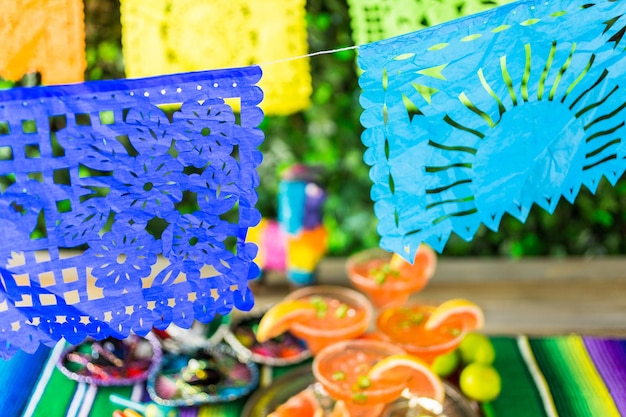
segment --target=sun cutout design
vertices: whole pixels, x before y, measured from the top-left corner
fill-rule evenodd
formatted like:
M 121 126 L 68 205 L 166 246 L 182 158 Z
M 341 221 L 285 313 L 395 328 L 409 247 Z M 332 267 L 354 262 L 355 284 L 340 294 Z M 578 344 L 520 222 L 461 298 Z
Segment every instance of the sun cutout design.
M 362 88 L 361 103 L 364 109 L 362 142 L 368 147 L 363 159 L 371 166 L 372 190 L 382 247 L 411 259 L 420 243 L 425 242 L 441 252 L 452 232 L 467 240 L 472 239 L 481 223 L 496 231 L 506 212 L 524 222 L 535 203 L 552 214 L 562 197 L 572 203 L 583 185 L 594 193 L 603 175 L 614 185 L 624 172 L 626 152 L 624 141 L 626 94 L 619 81 L 624 75 L 622 38 L 626 28 L 623 16 L 626 6 L 621 2 L 552 2 L 526 1 L 509 5 L 430 29 L 367 45 L 359 49 L 359 63 L 363 71 L 359 81 Z

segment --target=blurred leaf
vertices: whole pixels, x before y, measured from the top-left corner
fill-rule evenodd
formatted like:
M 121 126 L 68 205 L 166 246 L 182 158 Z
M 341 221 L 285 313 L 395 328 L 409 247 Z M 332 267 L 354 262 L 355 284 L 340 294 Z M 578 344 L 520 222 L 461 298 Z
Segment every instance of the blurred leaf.
M 345 50 L 341 51 L 335 52 L 335 56 L 338 60 L 345 61 L 354 61 L 356 58 L 356 54 L 354 50 Z M 338 49 L 344 48 L 342 47 L 338 47 Z
M 333 88 L 329 83 L 325 82 L 318 85 L 316 89 L 313 93 L 312 99 L 315 104 L 324 104 L 330 101 L 330 100 L 333 95 Z
M 101 59 L 106 62 L 113 63 L 119 58 L 121 52 L 119 47 L 116 43 L 109 41 L 103 41 L 98 44 L 98 54 Z
M 0 89 L 8 89 L 13 87 L 14 86 L 14 82 L 6 80 L 0 79 Z
M 604 210 L 598 209 L 597 209 L 593 211 L 592 218 L 593 221 L 607 227 L 610 227 L 613 223 L 613 216 L 608 212 Z

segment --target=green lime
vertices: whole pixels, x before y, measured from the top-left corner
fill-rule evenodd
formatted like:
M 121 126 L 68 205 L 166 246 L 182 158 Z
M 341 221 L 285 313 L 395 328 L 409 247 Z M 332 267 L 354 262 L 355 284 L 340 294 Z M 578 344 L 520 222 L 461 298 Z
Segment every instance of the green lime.
M 485 334 L 474 332 L 469 332 L 464 338 L 459 345 L 458 349 L 460 353 L 462 364 L 468 364 L 474 362 L 490 365 L 494 362 L 496 353 L 493 345 L 490 339 Z
M 460 353 L 456 350 L 454 350 L 436 357 L 431 366 L 432 370 L 441 377 L 447 377 L 455 371 L 459 365 L 460 361 Z
M 481 346 L 475 353 L 474 362 L 481 363 L 487 365 L 492 365 L 494 362 L 496 354 L 495 350 L 492 344 L 491 343 Z
M 468 365 L 462 370 L 459 379 L 459 385 L 463 394 L 472 399 L 481 402 L 488 402 L 492 401 L 498 397 L 501 391 L 501 379 L 499 374 L 493 366 L 474 362 Z

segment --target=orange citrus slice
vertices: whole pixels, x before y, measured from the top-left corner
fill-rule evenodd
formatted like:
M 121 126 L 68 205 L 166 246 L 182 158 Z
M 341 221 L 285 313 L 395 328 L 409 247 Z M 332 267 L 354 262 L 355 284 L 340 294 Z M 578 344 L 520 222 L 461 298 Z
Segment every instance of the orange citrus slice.
M 256 339 L 262 343 L 270 339 L 286 332 L 290 328 L 293 323 L 305 321 L 315 316 L 317 311 L 315 307 L 311 303 L 300 300 L 286 300 L 278 303 L 269 308 L 262 317 L 259 323 L 256 335 Z
M 407 354 L 397 354 L 389 356 L 375 364 L 370 370 L 367 376 L 373 381 L 380 380 L 397 381 L 402 383 L 408 379 L 405 383 L 410 393 L 416 396 L 431 398 L 443 404 L 445 397 L 445 390 L 444 385 L 439 377 L 429 366 L 426 362 L 415 356 Z
M 284 403 L 279 406 L 276 410 L 268 415 L 268 417 L 323 417 L 324 413 L 320 405 L 311 389 L 307 388 L 290 398 Z
M 425 324 L 425 330 L 432 330 L 439 327 L 446 322 L 452 321 L 457 322 L 463 322 L 466 331 L 471 331 L 481 329 L 484 325 L 484 316 L 483 311 L 477 304 L 465 299 L 451 299 L 440 304 L 432 313 Z
M 402 257 L 395 253 L 393 253 L 389 263 L 390 268 L 393 270 L 399 271 L 401 275 L 406 276 L 416 275 L 424 278 L 428 280 L 434 275 L 437 263 L 437 255 L 431 247 L 425 244 L 421 244 L 418 249 L 412 264 L 408 262 Z

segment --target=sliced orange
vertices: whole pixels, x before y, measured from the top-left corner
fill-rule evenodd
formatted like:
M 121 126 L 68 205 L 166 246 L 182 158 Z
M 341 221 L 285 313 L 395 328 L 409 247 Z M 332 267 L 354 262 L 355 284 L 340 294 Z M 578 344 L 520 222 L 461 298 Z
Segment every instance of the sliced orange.
M 259 323 L 256 335 L 256 339 L 262 343 L 270 339 L 286 332 L 290 328 L 293 323 L 306 321 L 316 315 L 317 310 L 311 303 L 300 300 L 284 300 L 270 307 L 262 317 Z
M 445 323 L 463 323 L 465 330 L 470 331 L 481 329 L 484 325 L 484 314 L 482 308 L 470 301 L 465 299 L 451 299 L 440 304 L 432 313 L 425 324 L 426 330 L 431 330 L 439 327 Z
M 374 365 L 369 371 L 368 376 L 372 381 L 380 380 L 395 381 L 399 383 L 405 383 L 410 393 L 416 396 L 431 398 L 443 404 L 445 397 L 445 388 L 443 382 L 424 360 L 409 354 L 396 354 L 387 357 Z
M 389 263 L 390 268 L 393 270 L 399 271 L 402 276 L 410 276 L 412 275 L 425 278 L 427 281 L 434 275 L 437 263 L 437 256 L 434 250 L 429 246 L 425 244 L 421 244 L 416 252 L 414 260 L 412 264 L 408 262 L 402 257 L 395 253 L 393 253 Z
M 307 388 L 290 398 L 284 403 L 279 406 L 276 410 L 268 415 L 268 417 L 323 417 L 324 413 L 320 405 L 311 389 Z

